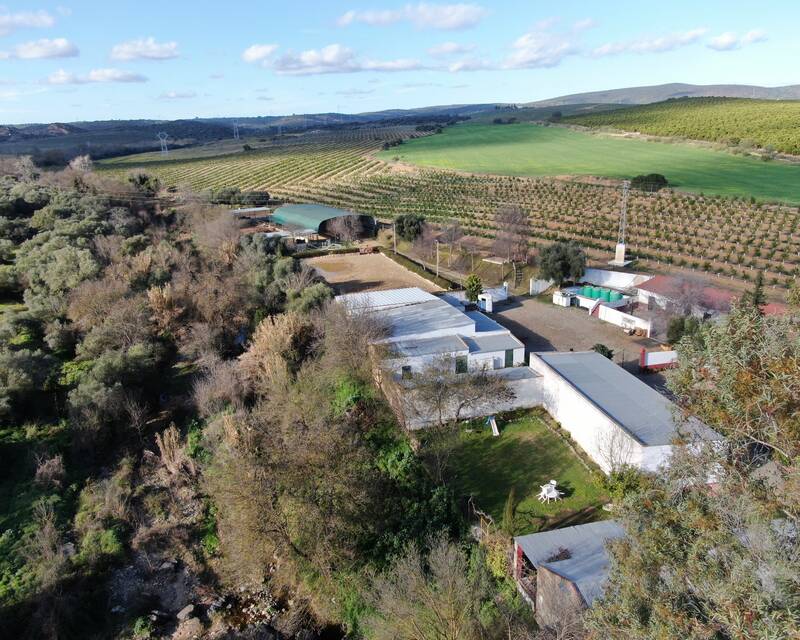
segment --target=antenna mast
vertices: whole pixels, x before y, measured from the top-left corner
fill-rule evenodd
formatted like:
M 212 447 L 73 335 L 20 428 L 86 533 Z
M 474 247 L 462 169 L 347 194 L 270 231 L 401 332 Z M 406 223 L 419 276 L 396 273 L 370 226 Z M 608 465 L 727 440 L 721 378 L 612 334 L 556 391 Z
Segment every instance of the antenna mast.
M 240 138 L 239 130 L 237 121 L 236 123 L 235 121 L 233 124 L 233 132 L 234 140 L 239 140 Z
M 160 142 L 160 151 L 162 155 L 168 155 L 168 149 L 167 140 L 169 136 L 168 133 L 162 131 L 162 132 L 157 133 L 157 137 Z
M 614 260 L 608 263 L 612 266 L 623 267 L 633 262 L 626 259 L 626 246 L 625 241 L 627 218 L 627 207 L 630 185 L 630 181 L 626 180 L 622 184 L 622 200 L 620 210 L 620 216 L 618 234 Z

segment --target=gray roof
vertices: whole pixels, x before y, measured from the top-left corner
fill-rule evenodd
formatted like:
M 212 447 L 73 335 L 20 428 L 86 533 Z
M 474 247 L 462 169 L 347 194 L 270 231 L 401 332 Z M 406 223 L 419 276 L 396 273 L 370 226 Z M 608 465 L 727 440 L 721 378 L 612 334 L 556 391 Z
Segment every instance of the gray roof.
M 403 357 L 410 357 L 437 354 L 448 354 L 456 352 L 467 352 L 469 349 L 467 344 L 457 335 L 442 336 L 429 338 L 402 340 L 392 344 L 398 356 Z
M 463 338 L 464 342 L 468 345 L 470 353 L 485 353 L 503 351 L 510 349 L 516 349 L 525 347 L 522 343 L 509 333 L 502 335 L 491 334 L 489 335 L 477 335 Z
M 575 584 L 587 604 L 591 605 L 595 599 L 602 595 L 608 575 L 609 557 L 605 544 L 610 540 L 625 537 L 624 529 L 615 521 L 610 520 L 569 527 L 517 537 L 513 539 L 536 569 L 543 567 L 559 575 Z M 562 550 L 568 551 L 569 558 L 547 561 Z
M 585 397 L 641 443 L 646 446 L 670 445 L 678 435 L 675 419 L 677 408 L 671 401 L 607 358 L 594 351 L 584 352 L 540 352 L 535 354 Z M 721 440 L 721 436 L 695 419 L 680 424 L 682 433 L 691 433 L 705 440 Z
M 480 332 L 491 331 L 507 331 L 507 329 L 495 321 L 479 311 L 470 311 L 465 314 L 475 321 L 476 325 L 476 331 Z
M 411 287 L 387 290 L 352 293 L 336 296 L 335 300 L 350 307 L 364 309 L 377 309 L 389 307 L 403 306 L 439 300 L 437 297 L 417 287 Z
M 474 326 L 474 321 L 460 311 L 434 296 L 434 300 L 411 305 L 388 308 L 378 310 L 379 316 L 386 321 L 389 327 L 391 337 L 396 338 L 409 337 L 434 332 L 458 333 L 462 330 L 466 333 L 472 333 Z

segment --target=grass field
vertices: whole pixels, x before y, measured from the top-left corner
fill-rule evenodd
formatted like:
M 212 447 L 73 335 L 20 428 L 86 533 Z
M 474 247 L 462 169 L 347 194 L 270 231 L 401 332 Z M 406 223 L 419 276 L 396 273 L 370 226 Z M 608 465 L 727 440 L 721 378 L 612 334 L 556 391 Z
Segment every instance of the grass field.
M 501 522 L 505 503 L 510 490 L 514 488 L 517 502 L 515 522 L 515 534 L 527 533 L 565 521 L 580 520 L 584 510 L 599 506 L 607 500 L 595 476 L 588 471 L 560 438 L 551 433 L 536 413 L 527 413 L 504 424 L 500 423 L 501 437 L 493 437 L 488 428 L 462 433 L 461 443 L 454 456 L 455 475 L 454 488 L 460 496 L 473 496 L 476 506 L 491 515 L 497 523 Z M 562 501 L 543 504 L 537 500 L 541 485 L 555 478 L 565 495 Z
M 683 190 L 733 196 L 754 196 L 758 198 L 800 202 L 800 166 L 777 162 L 766 162 L 681 143 L 668 144 L 585 133 L 561 127 L 548 127 L 525 124 L 510 125 L 462 125 L 448 128 L 441 134 L 410 141 L 400 147 L 382 152 L 377 156 L 385 160 L 397 159 L 416 165 L 478 173 L 523 176 L 553 176 L 586 175 L 616 178 L 628 178 L 638 174 L 661 173 L 676 187 Z

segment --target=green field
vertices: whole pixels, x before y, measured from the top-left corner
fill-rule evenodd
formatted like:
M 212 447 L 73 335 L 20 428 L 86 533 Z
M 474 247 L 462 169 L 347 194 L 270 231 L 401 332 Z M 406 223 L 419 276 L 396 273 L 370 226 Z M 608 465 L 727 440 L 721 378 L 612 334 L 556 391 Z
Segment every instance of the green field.
M 385 160 L 397 159 L 412 164 L 478 173 L 526 176 L 557 176 L 586 175 L 616 178 L 628 178 L 638 174 L 661 173 L 677 188 L 689 191 L 732 196 L 753 196 L 760 199 L 800 203 L 800 166 L 774 161 L 768 162 L 681 143 L 661 143 L 590 134 L 560 127 L 549 127 L 526 124 L 510 125 L 460 125 L 446 129 L 440 134 L 410 141 L 399 147 L 381 152 L 378 157 Z
M 540 417 L 534 412 L 522 414 L 505 424 L 499 420 L 501 435 L 494 438 L 488 428 L 462 433 L 461 442 L 453 457 L 455 471 L 454 488 L 459 496 L 472 496 L 477 507 L 491 515 L 497 523 L 501 522 L 505 503 L 512 486 L 516 497 L 515 534 L 527 533 L 546 527 L 600 517 L 592 510 L 608 500 L 596 476 L 588 471 L 563 441 L 549 430 Z M 540 486 L 555 478 L 565 495 L 562 501 L 543 504 L 537 500 Z

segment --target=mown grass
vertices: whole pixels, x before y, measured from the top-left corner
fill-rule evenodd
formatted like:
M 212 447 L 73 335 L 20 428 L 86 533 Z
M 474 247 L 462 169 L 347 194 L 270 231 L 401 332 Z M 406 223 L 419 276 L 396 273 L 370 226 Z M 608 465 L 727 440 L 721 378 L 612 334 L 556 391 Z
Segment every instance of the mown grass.
M 616 178 L 629 178 L 639 174 L 662 173 L 676 189 L 731 196 L 752 196 L 761 199 L 800 203 L 800 166 L 777 161 L 768 162 L 683 143 L 663 143 L 586 133 L 561 127 L 549 127 L 527 124 L 505 125 L 468 125 L 449 127 L 440 134 L 410 141 L 377 155 L 384 160 L 394 159 L 418 165 L 478 173 L 527 176 L 557 176 L 586 175 Z
M 527 533 L 567 522 L 599 517 L 593 510 L 607 501 L 596 472 L 590 472 L 568 447 L 564 441 L 550 430 L 536 412 L 524 412 L 505 423 L 498 421 L 501 435 L 495 438 L 488 427 L 473 425 L 473 431 L 465 430 L 461 433 L 460 443 L 453 456 L 454 470 L 453 487 L 460 497 L 472 496 L 477 507 L 492 516 L 497 524 L 501 523 L 505 504 L 512 486 L 516 496 L 515 534 Z M 554 478 L 565 495 L 562 501 L 545 504 L 538 501 L 539 487 Z

